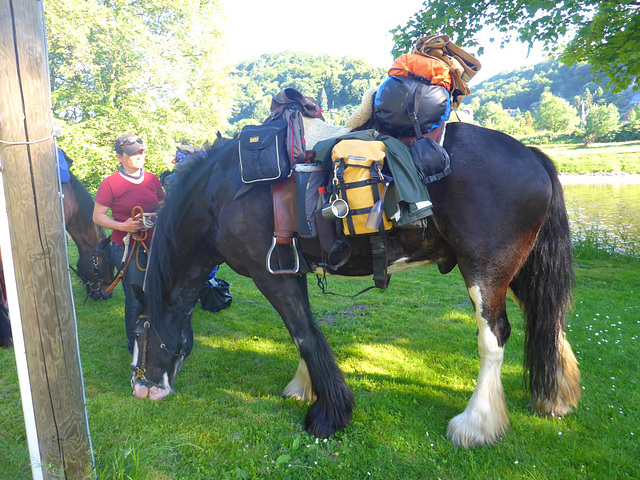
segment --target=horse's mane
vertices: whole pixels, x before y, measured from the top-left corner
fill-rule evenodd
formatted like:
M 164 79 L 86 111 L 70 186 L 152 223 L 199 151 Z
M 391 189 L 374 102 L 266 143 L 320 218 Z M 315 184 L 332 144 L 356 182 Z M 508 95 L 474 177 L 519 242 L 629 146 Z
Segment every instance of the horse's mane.
M 159 318 L 164 313 L 163 286 L 171 284 L 174 280 L 174 275 L 172 257 L 182 252 L 178 236 L 182 230 L 182 222 L 195 198 L 201 194 L 209 179 L 211 172 L 218 160 L 231 148 L 235 142 L 226 142 L 215 145 L 203 155 L 194 155 L 183 162 L 185 164 L 174 174 L 175 178 L 170 194 L 166 197 L 164 205 L 158 215 L 154 231 L 145 286 L 145 293 L 148 312 L 151 318 Z
M 69 183 L 74 193 L 82 218 L 85 223 L 93 223 L 94 198 L 91 195 L 73 173 L 69 170 Z
M 69 168 L 69 184 L 72 189 L 78 205 L 82 221 L 86 225 L 93 225 L 98 233 L 98 238 L 103 239 L 106 237 L 105 231 L 102 227 L 95 225 L 93 221 L 94 199 L 82 183 L 77 178 Z M 61 150 L 66 161 L 70 168 L 73 162 L 65 152 Z

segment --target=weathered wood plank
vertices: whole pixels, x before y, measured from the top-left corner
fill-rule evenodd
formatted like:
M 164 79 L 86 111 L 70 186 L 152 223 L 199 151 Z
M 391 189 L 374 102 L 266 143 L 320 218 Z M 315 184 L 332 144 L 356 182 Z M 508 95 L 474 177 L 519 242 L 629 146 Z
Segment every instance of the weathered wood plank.
M 0 155 L 3 171 L 2 176 L 8 212 L 9 226 L 18 295 L 41 461 L 45 478 L 84 478 L 91 469 L 91 456 L 69 275 L 61 201 L 55 159 L 48 64 L 44 35 L 42 2 L 32 0 L 16 1 L 0 0 L 0 119 L 0 139 L 4 142 L 24 142 L 28 145 L 0 144 Z

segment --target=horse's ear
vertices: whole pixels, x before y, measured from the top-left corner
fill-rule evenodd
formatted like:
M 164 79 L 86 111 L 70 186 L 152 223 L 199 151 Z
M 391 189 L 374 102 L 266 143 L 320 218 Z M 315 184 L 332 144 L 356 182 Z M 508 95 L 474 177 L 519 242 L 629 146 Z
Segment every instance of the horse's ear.
M 107 236 L 99 241 L 98 245 L 95 250 L 103 250 L 110 249 L 110 244 L 111 240 L 110 236 Z
M 145 297 L 143 289 L 139 285 L 135 284 L 132 284 L 131 286 L 135 296 L 138 301 L 142 304 L 143 308 L 145 307 Z

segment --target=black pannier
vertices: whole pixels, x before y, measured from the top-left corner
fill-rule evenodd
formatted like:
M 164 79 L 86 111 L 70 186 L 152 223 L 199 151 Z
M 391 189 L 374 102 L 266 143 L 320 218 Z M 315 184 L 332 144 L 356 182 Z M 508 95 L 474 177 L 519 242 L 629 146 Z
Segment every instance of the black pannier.
M 286 139 L 288 122 L 281 118 L 262 125 L 248 125 L 242 128 L 239 138 L 239 151 L 241 178 L 244 183 L 265 182 L 274 182 L 288 178 L 291 174 L 291 167 L 292 163 L 286 145 Z
M 405 76 L 390 76 L 382 83 L 375 96 L 374 103 L 374 118 L 378 126 L 379 131 L 395 136 L 420 136 L 447 119 L 450 113 L 450 103 L 449 94 L 445 88 L 439 85 L 431 85 L 420 80 Z M 415 126 L 416 118 L 421 132 L 417 135 Z

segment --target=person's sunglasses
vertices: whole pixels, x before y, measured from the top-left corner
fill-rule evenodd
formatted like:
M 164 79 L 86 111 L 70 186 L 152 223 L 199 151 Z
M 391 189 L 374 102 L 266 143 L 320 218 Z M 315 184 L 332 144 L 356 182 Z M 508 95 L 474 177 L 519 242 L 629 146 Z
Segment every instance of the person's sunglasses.
M 133 145 L 136 143 L 143 144 L 143 140 L 139 138 L 134 140 L 132 139 L 127 139 L 120 142 L 120 146 L 126 146 Z

